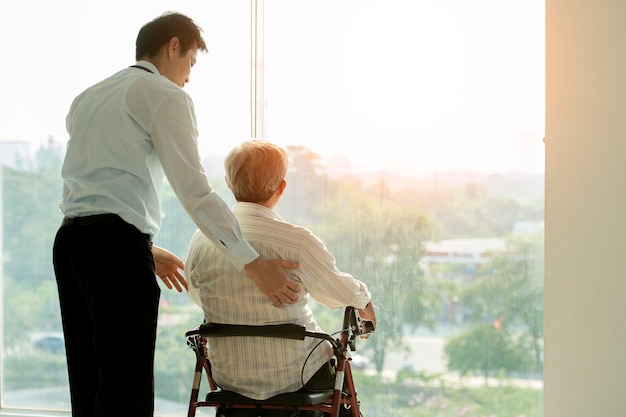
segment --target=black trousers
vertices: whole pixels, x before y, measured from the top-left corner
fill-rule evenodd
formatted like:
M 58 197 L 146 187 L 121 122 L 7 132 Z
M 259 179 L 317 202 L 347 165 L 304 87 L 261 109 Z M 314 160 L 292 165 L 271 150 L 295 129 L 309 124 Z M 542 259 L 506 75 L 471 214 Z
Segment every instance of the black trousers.
M 58 288 L 65 341 L 73 417 L 106 417 L 117 416 L 152 417 L 154 412 L 154 354 L 160 289 L 156 281 L 154 260 L 151 250 L 150 237 L 115 215 L 81 217 L 74 222 L 65 220 L 56 235 L 53 250 L 53 260 Z

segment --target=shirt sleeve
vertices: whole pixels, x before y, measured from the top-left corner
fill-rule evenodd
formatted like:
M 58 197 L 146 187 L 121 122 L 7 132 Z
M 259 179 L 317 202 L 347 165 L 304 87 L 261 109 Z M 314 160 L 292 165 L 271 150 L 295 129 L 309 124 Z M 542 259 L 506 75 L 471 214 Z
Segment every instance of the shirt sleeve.
M 336 266 L 335 258 L 327 249 L 324 243 L 311 232 L 304 241 L 302 257 L 299 261 L 302 274 L 301 278 L 304 285 L 314 299 L 329 308 L 342 308 L 348 306 L 363 309 L 371 299 L 371 295 L 366 284 L 356 279 L 352 275 L 340 271 Z
M 187 257 L 185 261 L 185 273 L 188 283 L 188 293 L 190 300 L 202 308 L 202 302 L 200 296 L 200 286 L 198 282 L 198 274 L 196 270 L 198 270 L 201 259 L 207 255 L 201 250 L 203 246 L 198 243 L 198 233 L 202 233 L 198 231 L 192 236 Z
M 242 236 L 238 222 L 225 202 L 210 186 L 200 160 L 197 143 L 198 134 L 194 107 L 190 97 L 182 90 L 168 96 L 158 107 L 151 125 L 151 137 L 165 174 L 173 190 L 189 215 L 198 227 L 216 247 L 220 248 L 239 271 L 247 264 L 260 256 Z

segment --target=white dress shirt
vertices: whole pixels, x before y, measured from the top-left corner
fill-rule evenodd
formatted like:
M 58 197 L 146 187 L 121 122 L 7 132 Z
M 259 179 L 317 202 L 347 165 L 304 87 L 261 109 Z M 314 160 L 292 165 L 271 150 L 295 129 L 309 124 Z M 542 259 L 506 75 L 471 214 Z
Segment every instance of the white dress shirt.
M 300 263 L 300 268 L 286 272 L 301 285 L 297 303 L 280 308 L 273 306 L 251 280 L 243 273 L 238 272 L 212 244 L 198 231 L 192 238 L 186 263 L 186 271 L 191 299 L 203 308 L 206 321 L 216 323 L 258 325 L 288 323 L 303 325 L 309 330 L 320 330 L 307 303 L 310 295 L 320 303 L 330 308 L 352 307 L 364 309 L 371 297 L 366 285 L 352 276 L 337 269 L 334 258 L 320 239 L 307 229 L 287 223 L 271 209 L 258 204 L 238 202 L 232 209 L 239 222 L 244 236 L 263 257 L 284 259 Z M 307 338 L 303 341 L 253 337 L 209 338 L 209 355 L 215 380 L 224 389 L 233 390 L 254 399 L 265 399 L 278 393 L 296 391 L 333 355 L 327 341 L 315 349 L 320 340 Z
M 242 237 L 238 224 L 227 205 L 210 187 L 199 157 L 197 145 L 198 134 L 194 106 L 188 94 L 160 73 L 154 65 L 146 61 L 140 61 L 136 64 L 148 68 L 151 72 L 131 67 L 124 69 L 84 91 L 73 102 L 66 120 L 66 126 L 70 137 L 62 170 L 64 185 L 61 209 L 65 216 L 73 217 L 107 213 L 117 214 L 142 232 L 153 237 L 160 229 L 163 181 L 165 175 L 181 203 L 198 227 L 222 250 L 239 271 L 259 255 Z

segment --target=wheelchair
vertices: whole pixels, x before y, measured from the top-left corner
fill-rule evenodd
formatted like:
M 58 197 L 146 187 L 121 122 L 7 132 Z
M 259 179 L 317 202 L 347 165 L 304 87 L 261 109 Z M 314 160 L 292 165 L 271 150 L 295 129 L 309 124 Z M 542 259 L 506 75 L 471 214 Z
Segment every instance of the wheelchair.
M 350 351 L 355 351 L 357 336 L 373 333 L 374 329 L 373 323 L 360 318 L 356 309 L 348 306 L 344 312 L 343 325 L 336 338 L 326 333 L 309 331 L 303 326 L 292 324 L 284 324 L 257 326 L 205 323 L 186 333 L 187 344 L 195 353 L 196 361 L 188 412 L 188 417 L 195 417 L 196 410 L 201 407 L 214 407 L 217 411 L 217 417 L 242 414 L 248 416 L 322 416 L 339 417 L 341 411 L 342 417 L 351 411 L 351 417 L 360 417 L 360 406 L 355 388 L 350 365 Z M 255 400 L 232 391 L 220 389 L 212 378 L 211 367 L 206 348 L 206 338 L 217 337 L 234 337 L 237 336 L 256 336 L 302 340 L 308 337 L 329 341 L 332 346 L 336 363 L 334 388 L 321 391 L 300 391 L 280 394 L 264 400 Z M 208 382 L 209 391 L 203 401 L 199 401 L 200 384 L 204 374 Z

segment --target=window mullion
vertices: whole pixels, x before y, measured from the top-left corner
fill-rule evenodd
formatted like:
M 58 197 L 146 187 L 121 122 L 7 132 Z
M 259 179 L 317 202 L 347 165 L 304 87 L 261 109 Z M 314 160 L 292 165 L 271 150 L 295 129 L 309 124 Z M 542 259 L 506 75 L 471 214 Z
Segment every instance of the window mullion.
M 265 102 L 264 91 L 264 0 L 251 0 L 251 41 L 250 94 L 251 116 L 251 138 L 266 138 Z

